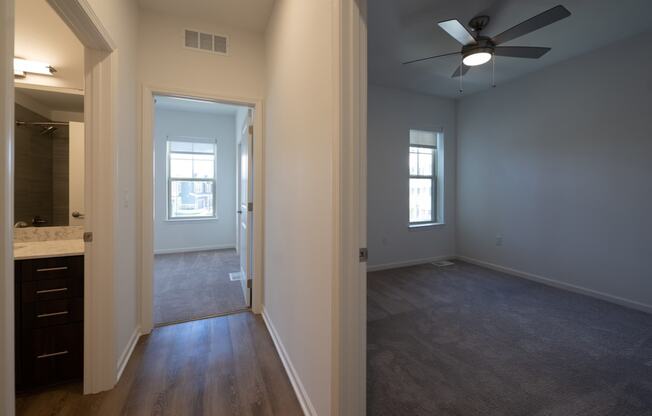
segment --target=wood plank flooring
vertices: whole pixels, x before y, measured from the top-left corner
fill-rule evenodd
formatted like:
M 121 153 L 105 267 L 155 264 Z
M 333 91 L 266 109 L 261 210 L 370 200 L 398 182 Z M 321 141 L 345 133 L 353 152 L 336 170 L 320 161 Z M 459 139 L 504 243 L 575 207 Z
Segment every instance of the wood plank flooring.
M 271 339 L 260 316 L 246 312 L 237 314 L 157 328 L 149 335 L 141 338 L 118 385 L 111 391 L 87 396 L 81 395 L 81 384 L 65 385 L 38 393 L 17 397 L 17 414 L 25 416 L 150 415 L 281 415 L 285 416 L 302 415 L 302 411 Z

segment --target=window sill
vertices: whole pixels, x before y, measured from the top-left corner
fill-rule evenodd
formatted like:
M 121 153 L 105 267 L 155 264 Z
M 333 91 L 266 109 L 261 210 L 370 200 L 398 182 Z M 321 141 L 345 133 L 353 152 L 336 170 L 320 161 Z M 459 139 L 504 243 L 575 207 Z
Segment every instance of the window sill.
M 409 223 L 408 227 L 410 231 L 414 231 L 425 230 L 430 229 L 436 227 L 443 226 L 446 224 L 444 223 L 440 223 L 435 222 L 431 223 L 410 224 Z
M 203 218 L 183 218 L 173 219 L 167 218 L 163 221 L 171 223 L 198 222 L 205 222 L 216 221 L 220 219 L 217 217 L 205 217 Z

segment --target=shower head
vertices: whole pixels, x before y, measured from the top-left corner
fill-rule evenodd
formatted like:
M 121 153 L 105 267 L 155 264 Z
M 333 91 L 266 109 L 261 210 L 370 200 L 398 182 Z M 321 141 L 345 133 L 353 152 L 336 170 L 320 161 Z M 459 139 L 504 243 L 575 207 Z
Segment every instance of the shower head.
M 53 126 L 49 126 L 43 128 L 40 133 L 42 135 L 53 134 L 57 129 L 57 128 Z

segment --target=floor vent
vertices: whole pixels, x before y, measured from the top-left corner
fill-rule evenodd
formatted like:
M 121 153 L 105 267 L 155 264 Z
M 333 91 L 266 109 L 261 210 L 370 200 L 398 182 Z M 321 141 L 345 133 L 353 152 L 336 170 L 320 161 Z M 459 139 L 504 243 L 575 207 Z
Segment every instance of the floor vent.
M 242 279 L 242 272 L 230 272 L 229 275 L 230 280 L 233 281 L 241 281 Z
M 223 55 L 228 55 L 228 38 L 227 36 L 202 32 L 188 29 L 185 29 L 184 34 L 184 47 L 195 50 Z
M 451 266 L 455 264 L 455 263 L 445 260 L 441 260 L 443 261 L 437 261 L 430 263 L 433 265 L 438 267 L 442 267 Z

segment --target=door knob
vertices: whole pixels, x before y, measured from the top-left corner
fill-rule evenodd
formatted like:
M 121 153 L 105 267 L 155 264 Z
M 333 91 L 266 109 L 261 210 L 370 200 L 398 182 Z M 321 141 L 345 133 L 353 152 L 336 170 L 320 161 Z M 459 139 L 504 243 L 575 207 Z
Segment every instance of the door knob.
M 84 218 L 84 214 L 77 211 L 75 211 L 71 213 L 72 217 L 80 219 Z

